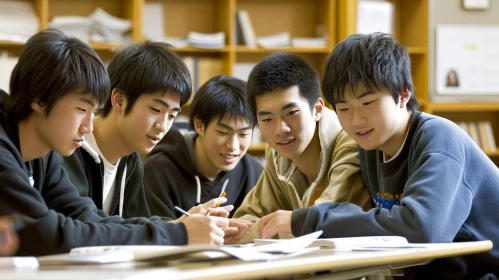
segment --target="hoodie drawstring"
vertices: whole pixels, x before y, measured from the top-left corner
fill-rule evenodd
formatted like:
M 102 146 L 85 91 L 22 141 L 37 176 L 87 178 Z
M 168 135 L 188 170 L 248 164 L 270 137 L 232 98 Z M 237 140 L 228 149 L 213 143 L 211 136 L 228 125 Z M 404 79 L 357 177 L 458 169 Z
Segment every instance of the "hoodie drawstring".
M 196 204 L 197 205 L 199 205 L 201 200 L 201 184 L 198 176 L 195 176 L 196 183 L 197 187 Z
M 127 169 L 127 165 L 125 165 L 123 174 L 121 182 L 120 193 L 119 210 L 119 216 L 122 217 L 124 200 L 125 185 Z
M 195 176 L 196 183 L 197 189 L 196 202 L 195 206 L 201 204 L 201 185 L 200 180 L 198 176 Z M 229 181 L 229 179 L 226 179 L 222 187 L 222 189 L 220 193 L 220 195 L 224 192 L 225 192 L 227 186 Z M 124 187 L 123 188 L 124 190 Z

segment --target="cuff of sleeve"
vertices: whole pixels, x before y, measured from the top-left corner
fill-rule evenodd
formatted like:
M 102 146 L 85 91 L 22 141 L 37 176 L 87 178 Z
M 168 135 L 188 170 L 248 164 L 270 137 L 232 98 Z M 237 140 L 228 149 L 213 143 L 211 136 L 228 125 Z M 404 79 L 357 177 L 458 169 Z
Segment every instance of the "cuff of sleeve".
M 307 230 L 306 221 L 308 214 L 311 209 L 310 207 L 305 207 L 307 208 L 304 208 L 293 210 L 291 218 L 291 230 L 293 235 L 296 236 L 301 236 L 310 233 L 314 231 L 314 229 L 311 230 Z

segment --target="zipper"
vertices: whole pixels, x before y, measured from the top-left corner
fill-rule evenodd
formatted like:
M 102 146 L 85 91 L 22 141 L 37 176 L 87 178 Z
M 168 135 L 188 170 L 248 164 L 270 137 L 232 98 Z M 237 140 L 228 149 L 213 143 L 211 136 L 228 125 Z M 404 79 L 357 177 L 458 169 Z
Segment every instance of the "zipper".
M 124 186 L 126 186 L 128 182 L 129 182 L 134 171 L 136 167 L 136 166 L 134 163 L 133 166 L 125 180 L 125 182 Z M 112 211 L 109 212 L 113 214 L 119 204 L 120 197 L 118 197 L 118 198 L 115 202 L 113 206 Z M 121 189 L 121 185 L 120 183 L 120 187 Z M 126 189 L 125 190 L 126 192 Z M 119 216 L 119 213 L 118 214 Z

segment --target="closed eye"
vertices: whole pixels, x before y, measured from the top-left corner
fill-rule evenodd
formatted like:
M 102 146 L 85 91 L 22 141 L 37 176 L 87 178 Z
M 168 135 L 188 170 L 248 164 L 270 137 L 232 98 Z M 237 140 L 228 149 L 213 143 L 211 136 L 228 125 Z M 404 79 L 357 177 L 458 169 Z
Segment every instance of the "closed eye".
M 269 118 L 265 118 L 267 119 L 263 119 L 260 121 L 265 122 L 269 122 L 273 119 Z
M 217 131 L 220 135 L 224 135 L 224 136 L 229 134 L 226 132 L 221 131 L 217 130 Z
M 364 102 L 363 105 L 366 106 L 370 104 L 371 104 L 377 100 L 374 100 L 369 102 Z
M 340 110 L 338 111 L 344 112 L 348 111 L 348 108 L 342 108 L 337 110 Z
M 298 113 L 299 110 L 294 110 L 289 112 L 288 113 L 287 115 L 289 116 L 294 115 L 297 113 Z
M 160 110 L 156 108 L 152 107 L 150 107 L 152 111 L 156 113 L 160 113 Z
M 79 110 L 81 112 L 86 113 L 86 109 L 78 107 L 77 106 L 77 110 Z

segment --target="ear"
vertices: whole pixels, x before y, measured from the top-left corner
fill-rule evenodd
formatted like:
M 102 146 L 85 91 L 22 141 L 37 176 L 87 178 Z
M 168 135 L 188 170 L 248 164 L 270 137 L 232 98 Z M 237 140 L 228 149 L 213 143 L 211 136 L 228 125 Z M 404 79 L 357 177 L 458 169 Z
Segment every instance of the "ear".
M 38 99 L 37 99 L 31 103 L 31 107 L 33 111 L 38 112 L 36 113 L 44 114 L 45 110 L 45 104 L 44 104 Z
M 324 101 L 322 98 L 318 98 L 315 105 L 314 106 L 314 119 L 316 122 L 319 121 L 322 115 L 323 110 L 324 106 L 325 106 Z
M 194 128 L 197 134 L 199 135 L 203 135 L 204 133 L 204 124 L 199 118 L 195 117 L 194 118 L 193 120 L 194 124 Z
M 124 96 L 120 90 L 116 88 L 115 87 L 112 91 L 111 96 L 111 101 L 113 110 L 117 110 L 115 111 L 120 112 L 124 111 L 125 106 L 124 97 Z
M 400 93 L 399 102 L 399 108 L 405 108 L 410 98 L 412 93 L 408 90 L 406 88 L 406 90 Z

